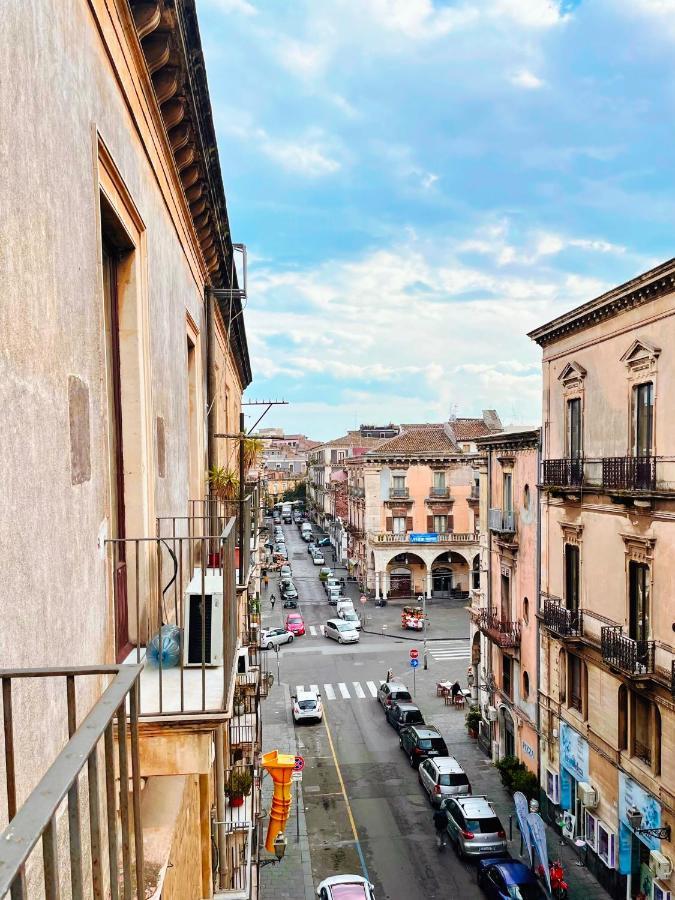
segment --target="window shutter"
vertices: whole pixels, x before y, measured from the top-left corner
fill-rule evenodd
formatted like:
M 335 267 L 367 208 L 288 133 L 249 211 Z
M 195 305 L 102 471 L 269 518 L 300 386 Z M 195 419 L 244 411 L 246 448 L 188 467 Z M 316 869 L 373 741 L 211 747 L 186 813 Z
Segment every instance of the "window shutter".
M 427 515 L 427 532 L 433 532 L 434 526 L 433 515 Z
M 386 520 L 386 531 L 388 532 L 392 532 L 393 530 L 393 518 L 391 517 L 387 517 Z
M 406 517 L 406 530 L 409 532 L 413 530 L 413 518 L 411 517 Z
M 452 533 L 454 529 L 454 518 L 452 515 L 448 515 L 447 518 L 447 529 L 448 533 Z

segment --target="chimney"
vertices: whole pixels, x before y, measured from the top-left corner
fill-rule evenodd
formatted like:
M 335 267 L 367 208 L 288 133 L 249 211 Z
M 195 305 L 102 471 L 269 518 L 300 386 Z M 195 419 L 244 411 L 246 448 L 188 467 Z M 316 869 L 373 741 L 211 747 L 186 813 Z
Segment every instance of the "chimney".
M 495 409 L 482 410 L 482 417 L 485 424 L 491 431 L 502 431 L 503 427 L 500 419 Z

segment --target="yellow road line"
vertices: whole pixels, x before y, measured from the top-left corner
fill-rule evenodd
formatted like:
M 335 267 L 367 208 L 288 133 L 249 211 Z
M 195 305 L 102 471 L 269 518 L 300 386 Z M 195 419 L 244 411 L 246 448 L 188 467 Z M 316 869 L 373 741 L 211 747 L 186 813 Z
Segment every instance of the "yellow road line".
M 369 876 L 367 870 L 354 818 L 335 750 L 324 707 L 324 714 L 323 719 L 338 779 L 345 802 L 348 817 L 353 834 L 363 871 L 364 877 L 369 880 Z

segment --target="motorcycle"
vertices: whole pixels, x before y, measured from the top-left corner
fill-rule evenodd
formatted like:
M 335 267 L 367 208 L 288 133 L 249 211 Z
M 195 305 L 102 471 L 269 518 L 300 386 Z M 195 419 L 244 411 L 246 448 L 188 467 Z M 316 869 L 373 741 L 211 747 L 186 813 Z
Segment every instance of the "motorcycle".
M 549 874 L 551 889 L 551 894 L 554 900 L 567 900 L 568 896 L 568 884 L 565 879 L 563 866 L 559 859 L 549 864 Z M 539 876 L 543 878 L 544 874 L 543 866 L 539 865 L 537 869 Z

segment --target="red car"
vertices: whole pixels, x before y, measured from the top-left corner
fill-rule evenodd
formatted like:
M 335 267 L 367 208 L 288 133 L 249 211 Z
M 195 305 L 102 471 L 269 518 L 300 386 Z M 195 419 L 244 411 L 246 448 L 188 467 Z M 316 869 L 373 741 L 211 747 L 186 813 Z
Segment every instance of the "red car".
M 286 630 L 297 636 L 305 635 L 305 626 L 304 621 L 301 615 L 297 613 L 289 614 L 286 619 L 285 626 Z

